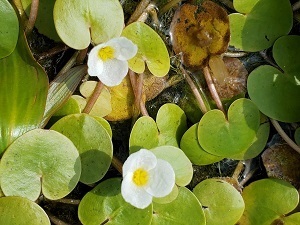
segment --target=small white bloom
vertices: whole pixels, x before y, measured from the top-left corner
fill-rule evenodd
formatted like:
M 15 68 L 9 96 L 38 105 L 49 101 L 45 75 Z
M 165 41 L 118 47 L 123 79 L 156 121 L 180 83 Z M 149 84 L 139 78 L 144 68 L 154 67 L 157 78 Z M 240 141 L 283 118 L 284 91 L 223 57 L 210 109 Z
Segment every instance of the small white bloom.
M 135 56 L 137 52 L 137 46 L 133 42 L 128 39 L 124 37 L 117 37 L 119 38 L 114 38 L 110 40 L 105 43 L 100 44 L 96 46 L 90 51 L 87 64 L 88 66 L 88 74 L 91 76 L 97 76 L 102 83 L 108 86 L 115 86 L 121 83 L 121 82 L 128 72 L 128 64 L 127 60 L 128 60 Z
M 144 149 L 142 149 L 130 155 L 123 165 L 123 179 L 121 187 L 121 192 L 123 197 L 125 201 L 136 207 L 141 209 L 145 208 L 151 204 L 153 197 L 163 197 L 169 194 L 172 190 L 175 184 L 175 174 L 173 169 L 171 165 L 166 161 L 161 159 L 157 159 L 155 155 L 151 151 Z

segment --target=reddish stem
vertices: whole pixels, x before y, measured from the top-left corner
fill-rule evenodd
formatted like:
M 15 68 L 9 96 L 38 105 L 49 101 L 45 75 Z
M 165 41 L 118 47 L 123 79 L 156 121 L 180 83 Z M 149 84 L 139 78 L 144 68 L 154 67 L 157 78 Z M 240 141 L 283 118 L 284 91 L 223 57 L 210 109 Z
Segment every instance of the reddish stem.
M 31 4 L 30 13 L 27 25 L 25 31 L 26 34 L 30 33 L 32 31 L 35 24 L 38 13 L 39 5 L 39 0 L 32 0 Z
M 90 113 L 90 112 L 95 104 L 102 91 L 104 87 L 104 84 L 100 81 L 99 81 L 96 86 L 86 105 L 82 112 L 87 114 Z

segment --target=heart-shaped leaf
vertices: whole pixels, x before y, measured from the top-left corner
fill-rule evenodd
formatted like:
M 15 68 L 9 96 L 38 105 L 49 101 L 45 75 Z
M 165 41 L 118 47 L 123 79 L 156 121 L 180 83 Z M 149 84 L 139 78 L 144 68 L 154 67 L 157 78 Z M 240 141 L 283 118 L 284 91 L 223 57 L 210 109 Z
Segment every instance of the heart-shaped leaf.
M 16 46 L 18 40 L 19 28 L 19 24 L 17 16 L 13 8 L 9 2 L 10 1 L 4 0 L 0 0 L 0 18 L 2 18 L 0 21 L 1 32 L 0 33 L 0 59 L 9 55 L 13 52 Z
M 35 27 L 38 29 L 39 33 L 40 33 L 54 40 L 55 41 L 60 41 L 60 39 L 56 31 L 54 24 L 53 15 L 53 11 L 54 5 L 56 0 L 39 0 L 39 4 L 37 18 L 35 23 Z M 31 5 L 32 0 L 21 0 L 22 5 L 28 17 L 30 15 Z
M 1 189 L 6 196 L 22 196 L 34 201 L 39 197 L 41 191 L 46 198 L 54 200 L 62 198 L 68 194 L 74 189 L 78 182 L 81 170 L 81 164 L 78 151 L 72 142 L 66 137 L 58 132 L 39 129 L 35 129 L 26 133 L 13 142 L 1 158 L 0 169 L 1 178 L 0 176 Z
M 138 46 L 138 50 L 137 54 L 133 58 L 128 61 L 130 69 L 137 73 L 143 73 L 145 70 L 145 62 L 148 68 L 153 75 L 160 77 L 164 76 L 168 73 L 170 66 L 170 60 L 169 56 L 168 51 L 163 41 L 157 33 L 151 28 L 143 22 L 135 22 L 125 27 L 121 35 L 129 39 Z
M 289 0 L 234 0 L 233 3 L 235 8 L 239 13 L 234 13 L 229 15 L 231 36 L 230 45 L 243 50 L 253 52 L 262 50 L 271 47 L 276 39 L 283 35 L 287 35 L 292 28 L 293 18 L 293 14 L 290 2 Z
M 283 71 L 283 72 L 271 66 L 267 65 L 261 66 L 252 71 L 247 82 L 248 92 L 251 99 L 258 107 L 261 112 L 274 119 L 285 122 L 296 122 L 300 121 L 300 102 L 297 97 L 300 96 L 300 64 L 297 62 L 300 57 L 300 45 L 299 47 L 300 36 L 285 36 L 278 39 L 273 46 L 273 55 L 275 60 Z
M 47 215 L 41 207 L 37 204 L 25 198 L 16 196 L 11 196 L 5 197 L 0 198 L 0 224 L 11 225 L 50 225 L 50 221 Z
M 173 48 L 176 54 L 181 54 L 184 65 L 191 68 L 196 69 L 206 66 L 211 55 L 218 55 L 226 51 L 229 41 L 230 36 L 229 29 L 229 19 L 225 10 L 217 4 L 211 1 L 204 1 L 200 7 L 190 4 L 184 4 L 176 11 L 171 24 L 170 31 Z
M 21 33 L 16 47 L 13 53 L 7 57 L 0 60 L 0 103 L 1 107 L 0 114 L 1 121 L 0 126 L 0 132 L 1 136 L 0 143 L 0 154 L 18 137 L 24 133 L 35 128 L 39 127 L 44 113 L 48 87 L 48 79 L 46 74 L 42 67 L 35 61 L 26 42 L 24 34 Z
M 195 224 L 204 225 L 206 224 L 205 219 L 204 213 L 202 207 L 200 203 L 196 197 L 191 191 L 184 187 L 180 187 L 178 195 L 176 199 L 170 203 L 166 204 L 153 203 L 153 214 L 152 218 L 151 225 L 170 225 Z
M 286 214 L 290 212 L 298 205 L 299 199 L 299 195 L 297 190 L 289 183 L 285 181 L 277 179 L 263 179 L 251 183 L 251 184 L 244 189 L 242 195 L 245 202 L 245 210 L 243 215 L 238 224 L 248 225 L 255 224 L 266 225 L 275 224 L 279 223 L 271 223 L 278 219 L 284 218 Z
M 198 141 L 198 134 L 197 136 L 198 128 L 198 123 L 196 123 L 187 130 L 182 137 L 180 144 L 180 147 L 182 150 L 191 161 L 193 164 L 198 165 L 206 165 L 221 161 L 224 158 L 219 156 L 213 155 L 205 151 L 201 146 Z
M 175 183 L 179 186 L 185 186 L 189 184 L 192 178 L 193 174 L 193 169 L 192 164 L 182 150 L 176 147 L 172 146 L 160 146 L 150 150 L 155 154 L 157 158 L 162 159 L 170 163 L 174 170 L 175 174 Z
M 206 113 L 201 119 L 199 123 L 198 130 L 198 139 L 200 144 L 204 150 L 214 155 L 226 157 L 243 152 L 250 147 L 255 137 L 260 124 L 260 113 L 258 109 L 254 103 L 248 99 L 242 98 L 233 102 L 230 106 L 228 112 L 228 120 L 222 111 L 218 110 L 212 110 Z
M 126 203 L 121 194 L 121 178 L 113 178 L 104 181 L 98 185 L 84 196 L 79 205 L 78 214 L 80 221 L 85 225 L 100 224 L 125 225 L 149 225 L 151 221 L 152 209 L 152 203 L 147 208 L 143 209 L 139 209 L 134 207 L 128 203 Z
M 220 179 L 210 178 L 212 179 L 207 179 L 198 184 L 193 190 L 193 192 L 199 200 L 203 207 L 206 219 L 206 224 L 215 224 L 230 225 L 234 224 L 239 220 L 243 213 L 245 206 L 243 199 L 240 193 L 230 184 Z
M 135 152 L 142 148 L 150 149 L 158 146 L 169 145 L 179 147 L 179 143 L 181 138 L 183 134 L 187 129 L 186 118 L 185 114 L 181 108 L 174 104 L 168 103 L 162 106 L 159 110 L 156 117 L 156 122 L 150 117 L 144 116 L 138 119 L 134 125 L 131 132 L 129 141 L 130 153 Z
M 110 136 L 104 127 L 95 119 L 87 114 L 75 114 L 66 116 L 61 119 L 54 124 L 50 129 L 55 130 L 63 134 L 71 140 L 74 144 L 78 150 L 81 158 L 82 170 L 81 174 L 80 181 L 86 184 L 94 183 L 102 179 L 108 170 L 111 163 L 112 156 L 113 152 L 112 142 Z
M 59 37 L 69 46 L 75 49 L 84 49 L 88 47 L 91 41 L 95 44 L 98 44 L 109 40 L 120 35 L 122 31 L 124 23 L 124 17 L 122 8 L 118 0 L 82 0 L 78 1 L 70 0 L 56 0 L 53 11 L 54 23 Z

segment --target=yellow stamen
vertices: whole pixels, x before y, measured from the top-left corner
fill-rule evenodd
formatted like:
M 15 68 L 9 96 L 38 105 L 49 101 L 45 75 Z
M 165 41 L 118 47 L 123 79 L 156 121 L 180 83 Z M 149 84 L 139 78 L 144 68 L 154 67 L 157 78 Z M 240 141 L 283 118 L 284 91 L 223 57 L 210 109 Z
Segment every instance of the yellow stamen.
M 106 61 L 114 58 L 114 54 L 115 50 L 110 46 L 108 46 L 101 48 L 98 52 L 98 56 L 101 60 Z
M 147 171 L 141 168 L 140 168 L 136 170 L 135 171 L 133 175 L 133 179 L 132 177 L 134 183 L 138 186 L 145 186 L 143 185 L 147 184 L 149 177 L 149 175 Z

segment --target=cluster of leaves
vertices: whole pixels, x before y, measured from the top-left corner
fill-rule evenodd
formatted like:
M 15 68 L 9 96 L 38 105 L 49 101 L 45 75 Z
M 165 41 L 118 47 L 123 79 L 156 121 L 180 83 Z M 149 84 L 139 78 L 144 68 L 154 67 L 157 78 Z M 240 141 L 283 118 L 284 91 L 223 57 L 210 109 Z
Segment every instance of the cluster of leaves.
M 194 224 L 255 224 L 270 224 L 275 223 L 300 224 L 300 213 L 289 214 L 298 206 L 299 198 L 297 190 L 287 182 L 275 179 L 265 179 L 253 182 L 240 193 L 230 184 L 220 178 L 207 179 L 199 183 L 192 191 L 185 187 L 191 182 L 193 175 L 193 165 L 208 165 L 226 158 L 241 160 L 251 159 L 259 155 L 265 147 L 269 134 L 270 126 L 267 117 L 284 122 L 299 122 L 300 105 L 296 97 L 300 96 L 298 59 L 300 55 L 298 44 L 300 36 L 288 35 L 292 26 L 292 10 L 289 0 L 233 0 L 234 6 L 239 13 L 232 13 L 228 19 L 226 11 L 215 3 L 206 0 L 201 6 L 185 4 L 178 8 L 173 18 L 171 29 L 173 50 L 182 56 L 182 64 L 191 71 L 210 66 L 214 76 L 218 76 L 214 66 L 217 57 L 227 50 L 228 44 L 245 51 L 256 52 L 273 46 L 273 55 L 278 67 L 260 66 L 250 73 L 247 86 L 250 99 L 240 98 L 232 102 L 226 112 L 216 109 L 207 111 L 197 123 L 188 127 L 185 112 L 175 104 L 165 104 L 159 109 L 155 120 L 148 116 L 142 116 L 133 125 L 129 140 L 129 154 L 144 148 L 151 150 L 156 156 L 169 162 L 175 171 L 176 185 L 168 196 L 154 199 L 152 204 L 145 209 L 138 209 L 125 202 L 121 194 L 121 178 L 111 178 L 99 183 L 110 167 L 113 157 L 112 129 L 107 121 L 119 121 L 133 117 L 134 94 L 126 77 L 118 87 L 104 88 L 89 114 L 82 113 L 96 86 L 96 81 L 87 81 L 79 85 L 86 72 L 86 65 L 77 65 L 62 74 L 49 84 L 46 73 L 33 57 L 22 28 L 14 9 L 7 0 L 0 0 L 0 18 L 8 18 L 1 21 L 0 44 L 0 105 L 0 152 L 2 156 L 0 164 L 0 224 L 51 224 L 43 209 L 35 202 L 41 195 L 50 200 L 60 199 L 71 193 L 78 183 L 98 185 L 84 196 L 78 208 L 78 217 L 83 224 Z M 62 41 L 73 49 L 80 50 L 105 42 L 114 37 L 123 36 L 133 41 L 138 47 L 138 54 L 128 61 L 129 68 L 136 73 L 144 73 L 146 68 L 156 77 L 162 77 L 169 73 L 170 59 L 167 47 L 159 35 L 149 26 L 142 22 L 134 22 L 123 29 L 124 19 L 122 5 L 116 0 L 87 0 L 76 2 L 69 0 L 40 0 L 39 13 L 46 16 L 37 18 L 36 29 L 56 41 Z M 22 0 L 23 7 L 28 14 L 31 1 Z M 295 142 L 300 143 L 300 129 L 295 132 Z M 81 95 L 72 95 L 77 86 Z M 272 9 L 270 18 L 264 15 Z M 53 24 L 44 26 L 53 20 Z

